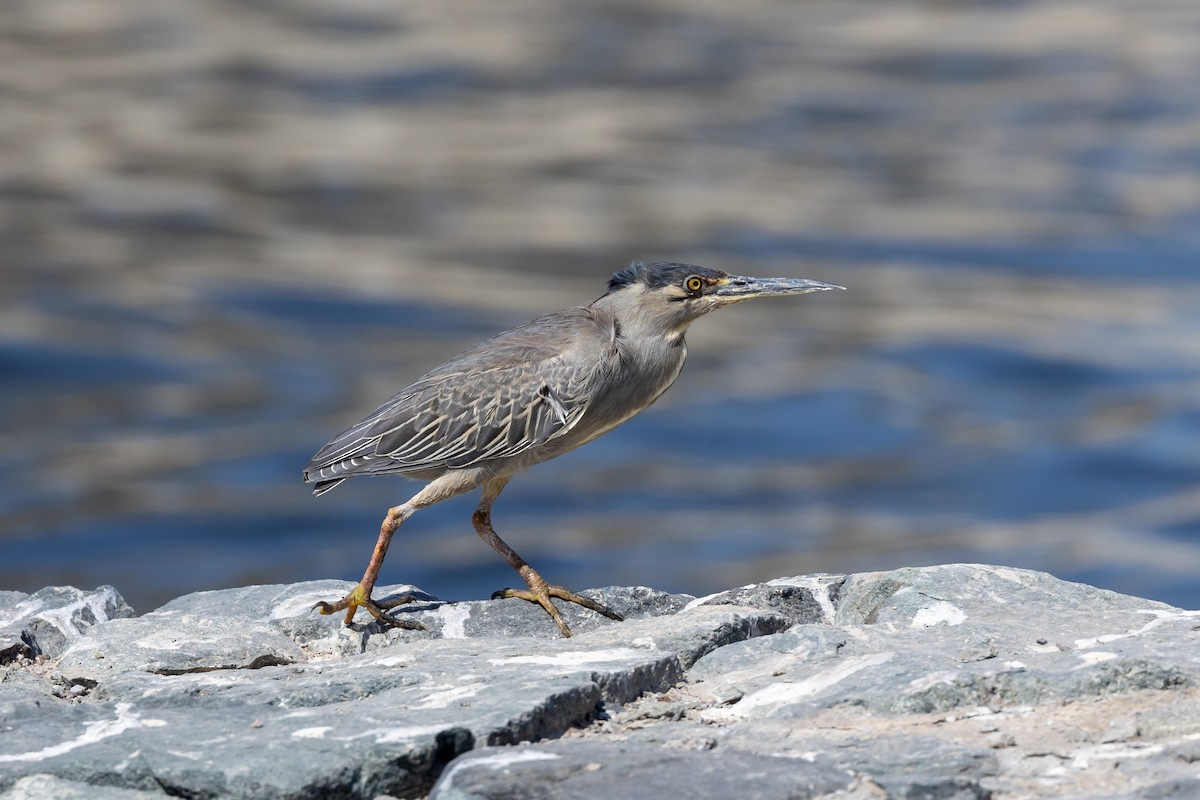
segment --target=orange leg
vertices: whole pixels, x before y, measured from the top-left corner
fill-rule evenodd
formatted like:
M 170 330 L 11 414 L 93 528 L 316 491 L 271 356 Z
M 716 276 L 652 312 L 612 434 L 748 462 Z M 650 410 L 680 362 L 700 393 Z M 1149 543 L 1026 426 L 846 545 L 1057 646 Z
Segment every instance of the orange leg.
M 549 584 L 494 531 L 491 521 L 491 506 L 509 480 L 505 477 L 495 479 L 485 484 L 481 501 L 471 518 L 477 534 L 516 570 L 529 586 L 529 590 L 504 589 L 493 594 L 493 599 L 504 598 L 520 598 L 540 605 L 557 624 L 565 637 L 571 637 L 571 631 L 550 598 L 557 598 L 575 603 L 612 619 L 620 621 L 624 618 L 618 613 L 598 602 L 570 591 L 560 586 Z
M 390 508 L 381 525 L 380 534 L 362 579 L 345 597 L 334 603 L 320 602 L 313 606 L 326 616 L 345 609 L 345 624 L 350 625 L 359 606 L 365 609 L 374 617 L 387 626 L 424 631 L 424 626 L 415 621 L 399 619 L 383 612 L 396 607 L 411 602 L 415 599 L 412 595 L 405 595 L 380 603 L 373 600 L 371 595 L 392 538 L 399 526 L 418 509 L 411 501 L 402 505 Z

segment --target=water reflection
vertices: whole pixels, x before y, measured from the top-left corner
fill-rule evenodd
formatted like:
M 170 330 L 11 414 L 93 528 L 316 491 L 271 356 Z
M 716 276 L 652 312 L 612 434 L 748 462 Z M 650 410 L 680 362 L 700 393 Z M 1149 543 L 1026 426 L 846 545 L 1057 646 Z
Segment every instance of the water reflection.
M 354 480 L 318 501 L 300 482 L 300 469 L 319 445 L 429 368 L 494 332 L 550 309 L 591 300 L 629 257 L 693 260 L 743 273 L 803 276 L 845 284 L 851 291 L 724 311 L 695 325 L 685 375 L 655 408 L 607 437 L 515 480 L 496 508 L 497 529 L 550 578 L 578 587 L 639 582 L 696 594 L 784 574 L 973 560 L 1032 567 L 1187 606 L 1200 608 L 1200 316 L 1196 150 L 1187 126 L 1200 112 L 1194 81 L 1200 19 L 1158 0 L 1121 8 L 1060 9 L 1053 3 L 878 8 L 838 2 L 613 6 L 535 2 L 514 13 L 397 4 L 201 6 L 140 0 L 79 17 L 66 6 L 33 3 L 7 10 L 1 230 L 5 243 L 0 313 L 0 589 L 114 583 L 140 611 L 199 588 L 360 575 L 382 512 L 416 488 L 398 480 Z M 382 576 L 450 598 L 482 597 L 515 577 L 470 531 L 471 497 L 421 512 L 402 530 Z M 1153 37 L 1155 47 L 1126 47 L 1130 29 Z

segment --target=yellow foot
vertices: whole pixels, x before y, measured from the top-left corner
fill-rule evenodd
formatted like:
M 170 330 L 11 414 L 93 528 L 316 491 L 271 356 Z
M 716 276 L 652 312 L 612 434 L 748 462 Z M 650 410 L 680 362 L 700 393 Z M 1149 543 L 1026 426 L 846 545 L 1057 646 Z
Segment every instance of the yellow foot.
M 375 602 L 360 583 L 344 597 L 335 603 L 319 602 L 313 607 L 324 615 L 330 615 L 342 610 L 346 611 L 344 623 L 350 625 L 359 606 L 366 609 L 373 617 L 385 625 L 392 627 L 416 630 L 426 630 L 418 621 L 399 619 L 383 612 L 415 600 L 414 595 L 405 595 L 380 603 Z
M 533 580 L 529 590 L 504 589 L 493 593 L 492 599 L 517 598 L 538 604 L 552 617 L 565 637 L 572 637 L 572 632 L 550 599 L 554 597 L 577 604 L 617 621 L 623 621 L 623 616 L 601 603 L 570 591 L 560 586 L 547 584 L 544 580 Z

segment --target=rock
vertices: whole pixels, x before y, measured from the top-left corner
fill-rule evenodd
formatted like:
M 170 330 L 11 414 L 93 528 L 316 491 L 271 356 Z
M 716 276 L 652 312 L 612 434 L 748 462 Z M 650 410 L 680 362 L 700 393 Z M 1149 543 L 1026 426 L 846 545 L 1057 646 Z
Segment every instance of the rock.
M 38 774 L 19 779 L 10 789 L 0 794 L 0 800 L 152 800 L 166 796 L 159 792 L 147 792 L 135 790 L 95 785 L 62 779 L 50 775 Z
M 636 618 L 620 626 L 583 610 L 571 613 L 581 635 L 564 641 L 544 612 L 538 618 L 540 638 L 523 635 L 529 604 L 511 601 L 450 606 L 429 598 L 414 612 L 430 631 L 383 629 L 374 622 L 352 630 L 311 611 L 314 597 L 333 597 L 351 587 L 323 582 L 314 585 L 257 587 L 186 596 L 139 618 L 112 621 L 76 641 L 47 671 L 55 687 L 85 685 L 88 696 L 36 697 L 27 682 L 0 687 L 0 708 L 22 736 L 0 740 L 0 766 L 8 783 L 26 775 L 47 774 L 134 789 L 198 796 L 261 797 L 410 795 L 428 788 L 447 761 L 478 744 L 500 745 L 556 736 L 597 716 L 604 704 L 618 705 L 649 692 L 663 692 L 682 679 L 685 666 L 716 646 L 757 632 L 783 629 L 788 622 L 774 613 L 730 606 L 698 608 L 676 614 L 667 631 L 655 617 Z M 605 591 L 613 605 L 646 614 L 658 607 L 677 612 L 688 600 L 643 590 Z M 502 636 L 473 636 L 481 620 L 493 619 Z
M 695 665 L 691 675 L 707 680 L 705 691 L 726 697 L 736 689 L 740 699 L 732 706 L 714 710 L 711 716 L 748 717 L 802 715 L 835 703 L 850 703 L 885 713 L 943 712 L 958 708 L 1017 706 L 1145 689 L 1165 689 L 1198 685 L 1200 665 L 1192 658 L 1200 638 L 1192 628 L 1200 621 L 1195 613 L 1026 571 L 956 565 L 852 576 L 844 584 L 833 627 L 798 626 L 778 636 L 744 642 L 721 649 Z
M 30 595 L 18 592 L 0 592 L 0 664 L 6 664 L 18 658 L 55 657 L 91 627 L 101 622 L 134 616 L 134 612 L 112 586 L 103 586 L 90 592 L 70 587 L 49 587 Z
M 538 747 L 484 748 L 458 758 L 449 768 L 430 795 L 431 800 L 489 800 L 493 798 L 552 797 L 568 800 L 613 796 L 628 800 L 657 800 L 661 798 L 738 798 L 744 800 L 801 800 L 848 790 L 855 781 L 850 773 L 833 765 L 828 759 L 758 755 L 743 751 L 715 754 L 643 745 L 589 741 L 552 742 Z
M 578 607 L 563 608 L 576 636 L 565 640 L 542 610 L 518 601 L 444 603 L 410 586 L 384 587 L 378 596 L 414 595 L 401 612 L 426 630 L 389 629 L 372 620 L 348 628 L 311 610 L 315 602 L 342 596 L 352 585 L 336 581 L 203 592 L 180 598 L 140 617 L 121 616 L 121 604 L 74 590 L 0 594 L 5 628 L 55 655 L 11 660 L 0 681 L 0 800 L 87 794 L 102 798 L 181 796 L 247 798 L 421 796 L 440 798 L 722 796 L 751 797 L 986 797 L 994 794 L 1091 797 L 1186 796 L 1195 791 L 1200 731 L 1200 614 L 1021 570 L 975 565 L 953 565 L 870 574 L 786 578 L 698 599 L 641 588 L 604 588 L 590 593 L 629 617 L 620 624 Z
M 716 605 L 729 604 L 771 609 L 785 616 L 792 624 L 825 623 L 832 622 L 835 601 L 839 596 L 846 576 L 816 575 L 779 579 L 762 584 L 732 589 L 692 601 L 692 605 Z

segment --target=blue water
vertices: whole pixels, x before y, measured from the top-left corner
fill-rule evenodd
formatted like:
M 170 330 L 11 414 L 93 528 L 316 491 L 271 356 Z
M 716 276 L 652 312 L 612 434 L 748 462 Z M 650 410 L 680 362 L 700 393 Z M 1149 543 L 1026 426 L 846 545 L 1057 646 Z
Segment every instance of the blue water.
M 361 575 L 384 511 L 419 489 L 401 479 L 356 479 L 317 499 L 299 479 L 304 463 L 327 440 L 452 354 L 543 311 L 592 300 L 631 257 L 693 261 L 751 274 L 802 276 L 845 284 L 850 290 L 721 310 L 689 332 L 691 359 L 677 385 L 655 407 L 598 441 L 513 481 L 495 508 L 497 530 L 550 579 L 576 587 L 642 583 L 695 595 L 783 575 L 975 560 L 1023 567 L 1200 609 L 1200 213 L 1195 205 L 1200 149 L 1179 132 L 1200 114 L 1188 48 L 1144 48 L 1131 56 L 1115 24 L 1051 32 L 1014 50 L 1005 30 L 1043 30 L 1036 3 L 897 7 L 900 36 L 883 35 L 873 4 L 749 4 L 730 19 L 710 10 L 651 2 L 635 6 L 549 4 L 481 20 L 396 4 L 347 9 L 112 5 L 102 25 L 12 15 L 41 38 L 8 72 L 40 76 L 46 90 L 7 93 L 0 180 L 0 590 L 113 584 L 142 612 L 190 590 Z M 381 577 L 451 599 L 484 597 L 517 577 L 473 535 L 470 496 L 423 510 L 402 527 Z M 1148 36 L 1186 35 L 1184 15 L 1148 0 L 1131 23 Z M 219 37 L 243 29 L 254 52 Z
M 1200 605 L 1200 592 L 1185 570 L 1123 561 L 1121 548 L 1067 558 L 1062 551 L 1087 551 L 1088 525 L 1146 503 L 1194 492 L 1200 472 L 1200 406 L 1187 395 L 1200 378 L 1198 365 L 1135 364 L 1118 370 L 1084 358 L 1043 357 L 1001 340 L 871 345 L 845 358 L 812 390 L 764 396 L 689 389 L 686 376 L 668 401 L 596 443 L 516 480 L 497 506 L 497 526 L 529 559 L 558 580 L 583 586 L 646 582 L 674 591 L 706 592 L 765 569 L 777 572 L 873 568 L 951 560 L 984 560 L 1030 566 L 1187 606 Z M 349 353 L 352 371 L 364 368 L 357 344 L 385 347 L 410 332 L 424 341 L 484 335 L 488 320 L 450 307 L 373 301 L 347 293 L 329 296 L 259 287 L 213 292 L 211 302 L 228 318 L 327 342 L 325 361 L 233 349 L 199 369 L 147 356 L 108 357 L 69 348 L 10 344 L 1 349 L 7 418 L 26 418 L 28 431 L 4 456 L 11 478 L 0 508 L 5 518 L 0 577 L 6 587 L 30 590 L 49 583 L 115 584 L 142 610 L 186 591 L 244 583 L 358 576 L 383 511 L 417 489 L 400 479 L 361 479 L 316 500 L 299 481 L 300 468 L 320 443 L 372 403 L 343 408 L 339 353 Z M 402 529 L 383 577 L 388 582 L 412 582 L 444 598 L 480 597 L 516 577 L 472 535 L 468 519 L 475 500 L 469 496 L 423 511 Z M 148 388 L 201 393 L 246 357 L 263 385 L 253 398 L 196 413 L 146 406 Z M 137 437 L 167 441 L 145 468 L 114 481 L 84 468 L 55 470 L 71 460 L 73 437 L 101 455 Z M 1119 436 L 1077 442 L 1072 426 L 1090 406 L 1125 401 L 1152 406 Z M 1161 538 L 1193 550 L 1199 537 L 1194 518 L 1125 530 L 1130 548 L 1151 548 Z M 925 388 L 908 396 L 862 385 L 862 375 L 902 370 Z M 1007 430 L 999 442 L 955 441 L 955 427 Z M 1010 526 L 1002 544 L 982 547 L 971 538 L 979 526 Z M 36 412 L 61 403 L 82 413 L 55 416 L 51 427 Z M 185 440 L 197 453 L 182 459 L 171 454 L 170 441 Z M 403 381 L 431 365 L 414 356 Z M 835 529 L 854 542 L 852 556 L 842 552 Z M 204 445 L 206 437 L 230 437 L 234 444 Z M 699 369 L 719 374 L 727 365 L 712 361 Z

